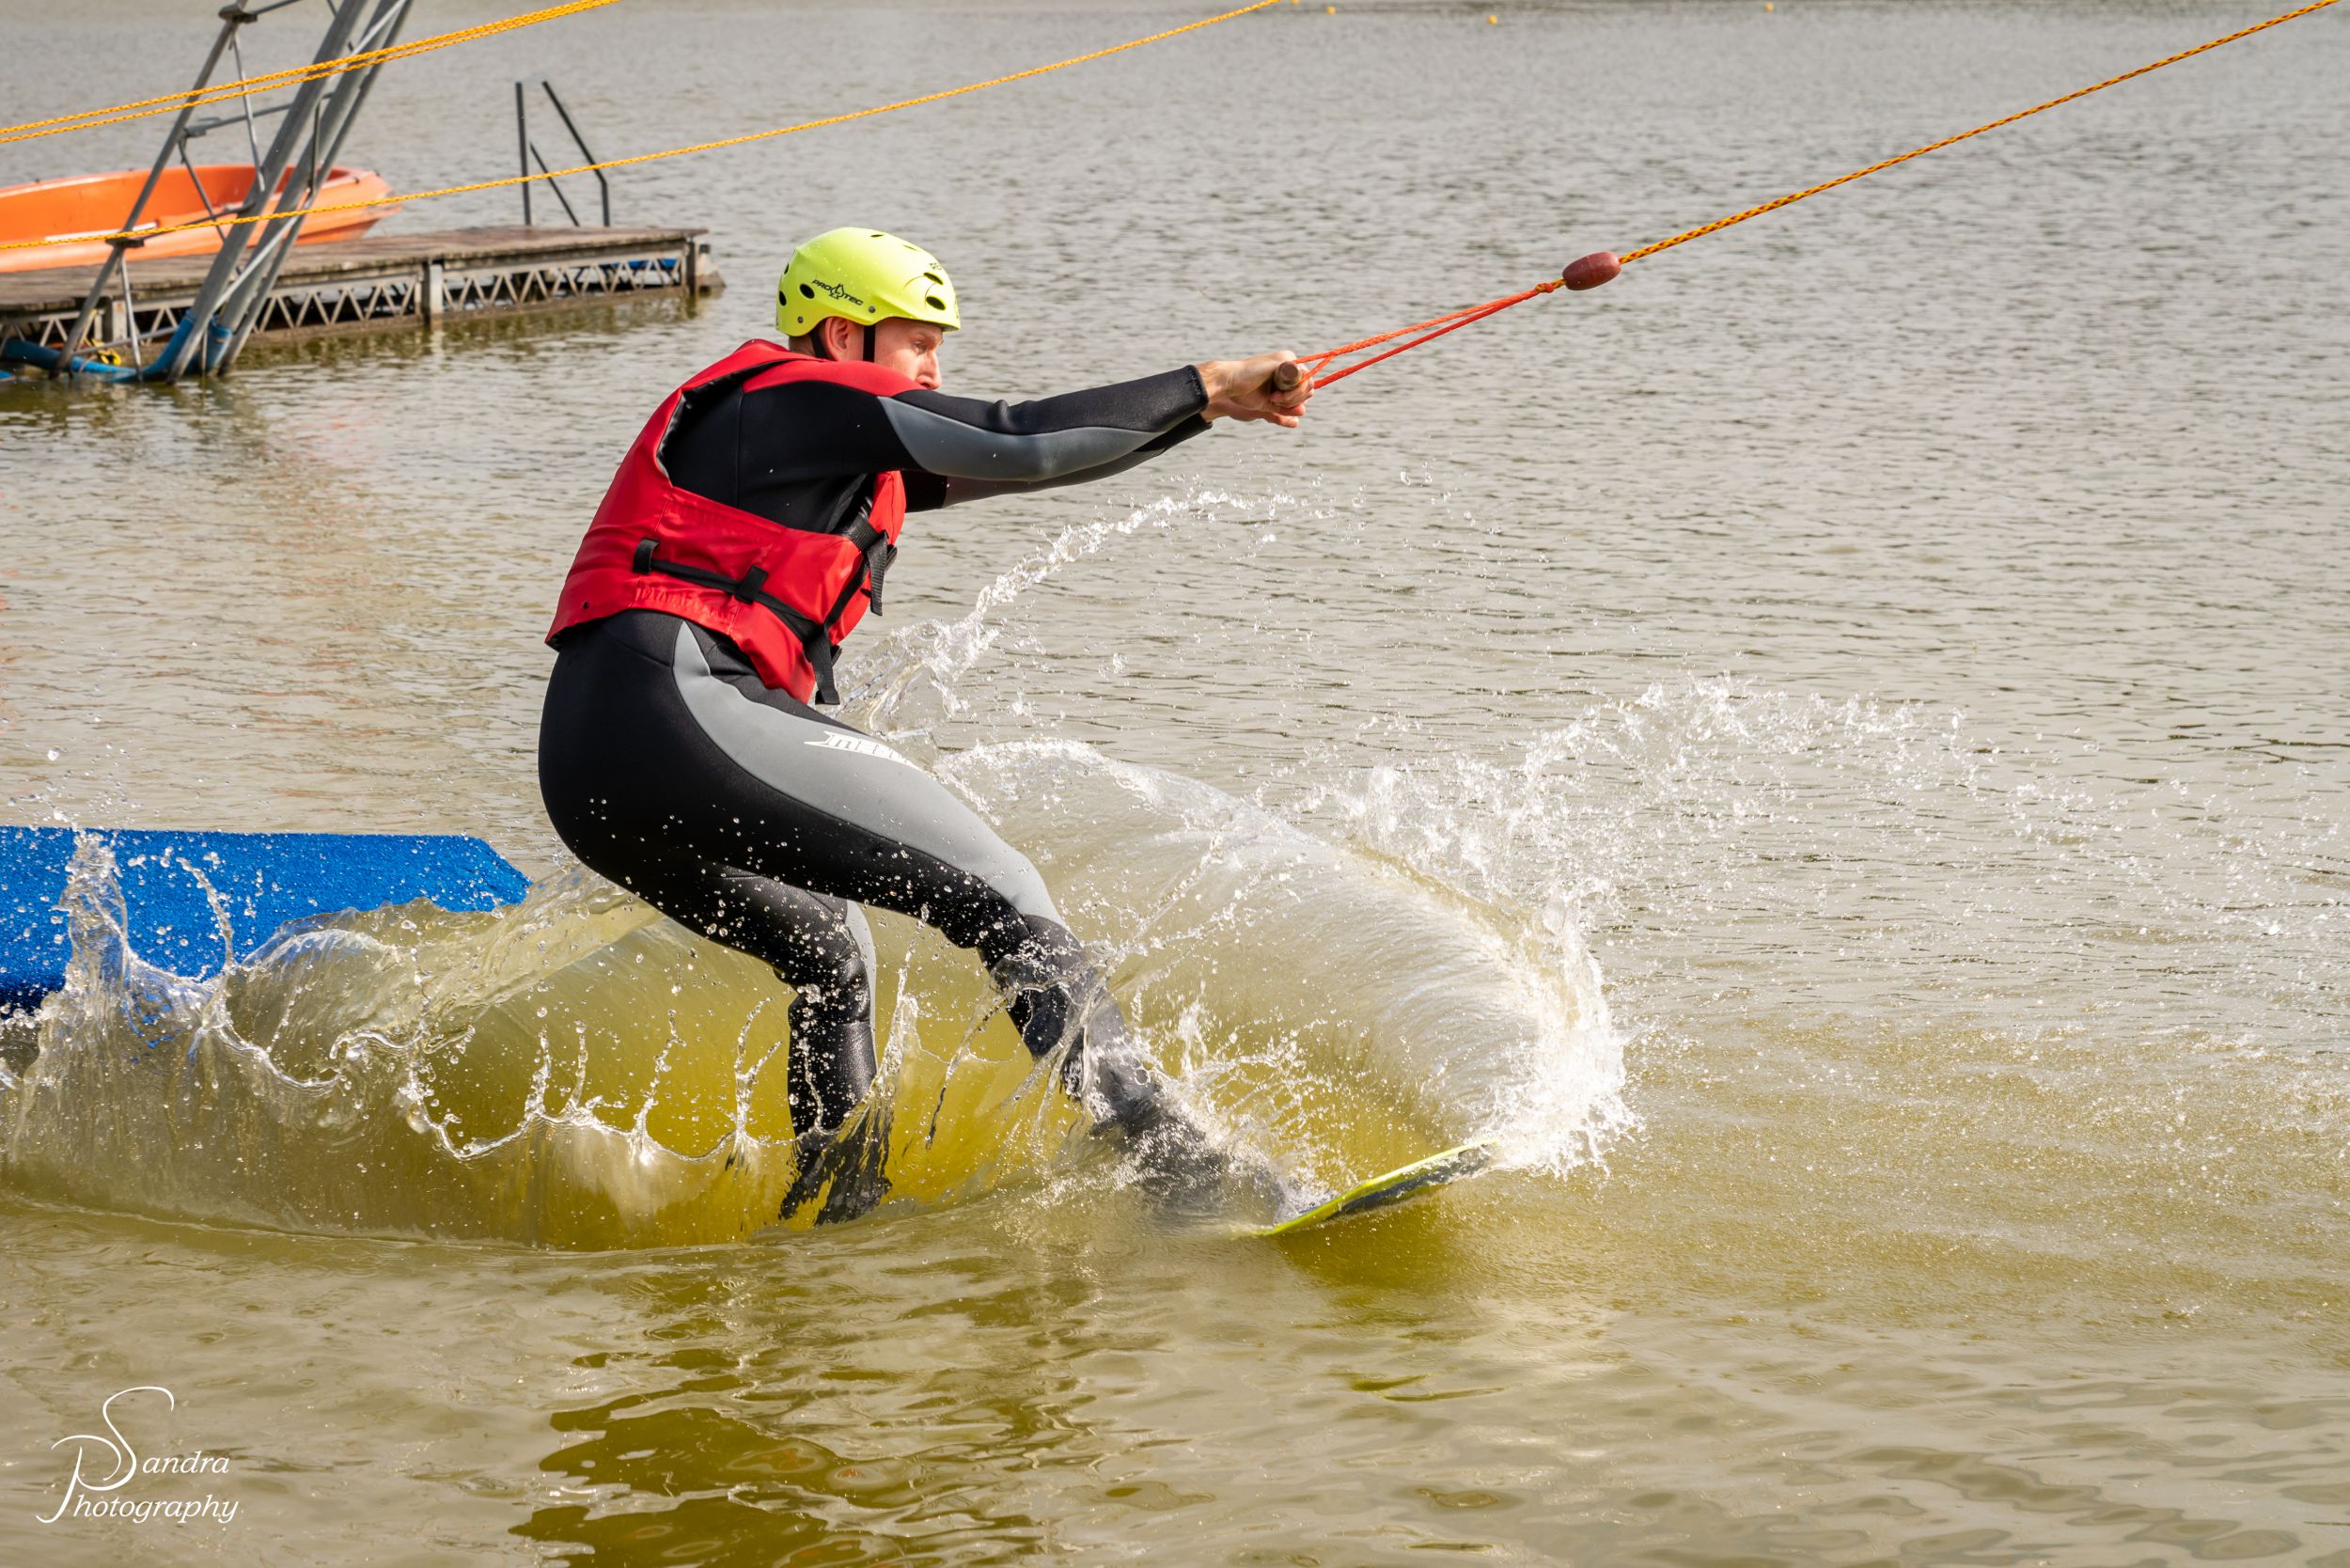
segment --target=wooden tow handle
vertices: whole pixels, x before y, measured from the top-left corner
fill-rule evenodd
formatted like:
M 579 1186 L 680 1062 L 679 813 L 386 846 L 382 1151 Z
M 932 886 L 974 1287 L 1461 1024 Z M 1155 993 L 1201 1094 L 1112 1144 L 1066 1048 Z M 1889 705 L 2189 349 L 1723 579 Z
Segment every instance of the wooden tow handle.
M 1274 390 L 1285 392 L 1295 388 L 1303 379 L 1303 370 L 1300 365 L 1293 360 L 1284 362 L 1275 368 L 1269 383 Z

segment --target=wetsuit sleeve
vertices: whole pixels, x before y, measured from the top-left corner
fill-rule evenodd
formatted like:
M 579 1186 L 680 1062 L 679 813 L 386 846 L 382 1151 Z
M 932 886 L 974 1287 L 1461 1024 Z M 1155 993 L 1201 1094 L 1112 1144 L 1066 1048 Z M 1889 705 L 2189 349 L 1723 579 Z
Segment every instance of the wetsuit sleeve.
M 1206 395 L 1196 369 L 1186 367 L 1159 376 L 1021 404 L 985 403 L 919 388 L 892 397 L 885 405 L 886 418 L 908 456 L 907 467 L 944 478 L 1032 484 L 1068 478 L 1123 459 L 1205 409 Z
M 1107 478 L 1138 466 L 1211 428 L 1205 418 L 1195 415 L 1167 432 L 1152 439 L 1124 456 L 1099 465 L 1049 478 L 1027 480 L 947 478 L 909 470 L 904 476 L 908 511 L 922 511 L 979 500 Z
M 771 485 L 896 470 L 908 479 L 910 504 L 941 505 L 984 494 L 1073 482 L 1119 472 L 1204 428 L 1205 389 L 1191 367 L 1139 380 L 1016 404 L 965 399 L 915 386 L 867 367 L 854 378 L 791 381 L 744 394 L 735 442 L 743 468 L 760 484 Z M 989 489 L 948 488 L 949 481 L 971 481 Z

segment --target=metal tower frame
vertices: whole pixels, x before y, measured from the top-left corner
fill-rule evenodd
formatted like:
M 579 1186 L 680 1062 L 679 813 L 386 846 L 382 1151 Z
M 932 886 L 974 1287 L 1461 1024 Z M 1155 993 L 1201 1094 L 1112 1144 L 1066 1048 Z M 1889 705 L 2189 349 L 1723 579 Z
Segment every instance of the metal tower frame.
M 143 243 L 133 232 L 164 169 L 176 155 L 194 173 L 186 143 L 207 132 L 242 121 L 254 155 L 255 180 L 234 216 L 249 219 L 274 210 L 305 208 L 316 200 L 384 60 L 301 82 L 287 100 L 257 111 L 246 95 L 240 115 L 193 121 L 196 101 L 227 54 L 243 69 L 239 33 L 245 24 L 300 1 L 279 0 L 251 8 L 233 2 L 220 8 L 221 28 L 132 209 L 86 297 L 52 373 L 70 378 L 92 319 L 105 297 L 108 270 L 118 271 L 133 361 L 141 360 L 134 311 L 131 311 L 127 253 Z M 223 225 L 221 247 L 194 301 L 155 362 L 137 366 L 140 379 L 177 382 L 192 368 L 201 377 L 227 371 L 250 336 L 305 220 L 297 215 L 281 221 Z M 368 0 L 323 0 L 331 15 L 312 64 L 385 47 L 395 42 L 414 0 L 376 0 L 362 25 Z M 282 116 L 265 153 L 259 149 L 257 121 Z

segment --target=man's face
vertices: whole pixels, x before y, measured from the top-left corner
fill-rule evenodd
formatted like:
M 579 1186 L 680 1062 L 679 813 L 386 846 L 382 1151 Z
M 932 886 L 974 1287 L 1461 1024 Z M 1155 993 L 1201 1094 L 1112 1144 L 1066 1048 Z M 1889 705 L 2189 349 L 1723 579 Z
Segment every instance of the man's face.
M 888 318 L 876 325 L 873 356 L 875 364 L 899 373 L 927 388 L 937 389 L 944 384 L 938 355 L 946 337 L 946 329 L 933 323 L 916 321 L 903 318 Z

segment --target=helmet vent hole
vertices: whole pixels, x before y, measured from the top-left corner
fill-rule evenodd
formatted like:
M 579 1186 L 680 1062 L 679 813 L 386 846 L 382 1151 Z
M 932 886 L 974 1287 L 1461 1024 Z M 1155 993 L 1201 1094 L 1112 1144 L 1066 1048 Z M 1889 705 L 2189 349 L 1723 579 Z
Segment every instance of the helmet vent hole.
M 942 311 L 947 308 L 945 301 L 935 295 L 927 295 L 926 302 L 932 308 Z
M 807 283 L 801 283 L 799 287 L 799 290 L 805 298 L 811 300 L 815 297 L 813 289 Z

